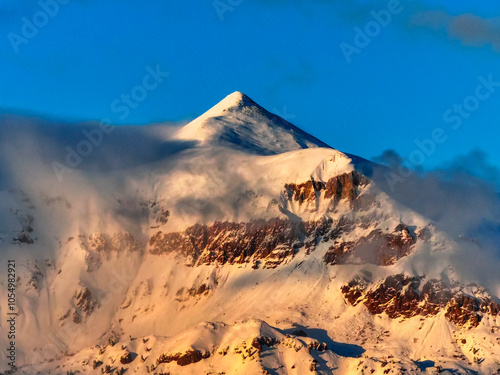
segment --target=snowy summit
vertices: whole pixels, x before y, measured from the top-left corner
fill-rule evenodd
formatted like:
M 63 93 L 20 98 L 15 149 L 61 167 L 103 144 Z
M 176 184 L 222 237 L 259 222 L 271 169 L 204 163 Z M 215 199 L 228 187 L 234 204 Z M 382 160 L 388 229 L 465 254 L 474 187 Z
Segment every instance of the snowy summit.
M 252 153 L 267 154 L 275 154 L 302 148 L 315 147 L 330 147 L 282 118 L 269 112 L 243 93 L 236 91 L 226 97 L 213 107 L 180 130 L 176 136 L 181 139 L 199 140 L 202 144 L 219 145 L 230 145 Z

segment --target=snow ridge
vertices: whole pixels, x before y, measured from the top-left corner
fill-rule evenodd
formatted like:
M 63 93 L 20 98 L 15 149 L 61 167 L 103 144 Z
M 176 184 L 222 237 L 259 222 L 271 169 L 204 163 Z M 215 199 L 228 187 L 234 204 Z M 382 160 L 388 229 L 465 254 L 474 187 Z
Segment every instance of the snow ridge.
M 234 92 L 203 114 L 178 131 L 175 138 L 186 140 L 195 140 L 206 146 L 222 146 L 234 148 L 250 153 L 265 155 L 277 154 L 289 151 L 313 147 L 331 147 L 280 117 L 267 111 L 242 92 Z

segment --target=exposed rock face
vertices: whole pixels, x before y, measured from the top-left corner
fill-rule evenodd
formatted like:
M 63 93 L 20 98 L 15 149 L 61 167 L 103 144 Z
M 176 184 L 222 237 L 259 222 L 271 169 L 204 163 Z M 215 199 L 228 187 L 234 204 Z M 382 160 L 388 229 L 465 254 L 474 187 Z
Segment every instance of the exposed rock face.
M 18 235 L 18 236 L 12 239 L 13 244 L 14 243 L 23 244 L 33 244 L 34 242 L 34 241 L 29 234 L 29 232 L 23 231 Z
M 111 251 L 111 245 L 104 235 L 100 233 L 94 233 L 89 236 L 89 244 L 92 249 L 97 251 L 100 252 L 107 252 Z
M 141 205 L 145 214 L 149 214 L 150 218 L 150 222 L 153 224 L 150 228 L 157 228 L 163 225 L 167 224 L 170 216 L 170 211 L 166 207 L 166 199 L 161 199 L 158 201 L 150 200 L 146 202 L 142 202 Z
M 200 255 L 200 246 L 203 247 L 207 244 L 207 232 L 208 226 L 197 224 L 188 228 L 184 232 L 164 233 L 160 230 L 149 239 L 150 252 L 153 254 L 157 254 L 177 252 L 185 256 L 192 256 L 196 258 Z
M 76 291 L 73 297 L 75 306 L 78 310 L 86 315 L 90 315 L 94 310 L 97 306 L 97 301 L 92 295 L 91 291 L 87 287 L 83 287 Z
M 312 179 L 304 183 L 298 184 L 286 184 L 285 189 L 288 199 L 293 200 L 301 204 L 305 202 L 312 202 L 321 196 L 321 195 L 324 190 L 324 199 L 332 199 L 331 209 L 334 209 L 340 200 L 346 199 L 350 202 L 355 201 L 359 194 L 359 188 L 367 185 L 371 182 L 368 178 L 355 171 L 353 171 L 330 179 L 326 182 L 320 181 L 316 181 Z
M 81 318 L 77 311 L 75 310 L 72 315 L 72 319 L 75 324 L 79 324 L 81 322 Z
M 430 280 L 422 285 L 422 278 L 406 276 L 402 274 L 388 277 L 382 282 L 369 287 L 367 282 L 362 278 L 357 278 L 342 286 L 341 290 L 349 303 L 355 306 L 362 302 L 372 314 L 380 314 L 385 312 L 392 319 L 403 317 L 407 318 L 419 315 L 423 316 L 436 315 L 442 310 L 446 310 L 445 316 L 452 322 L 460 326 L 477 326 L 485 314 L 496 316 L 500 311 L 500 305 L 489 296 L 485 296 L 485 290 L 477 290 L 477 295 L 468 295 L 463 292 L 461 285 L 446 285 L 442 280 Z
M 127 352 L 121 356 L 120 359 L 120 363 L 123 364 L 128 364 L 132 362 L 133 360 L 131 354 L 132 353 Z
M 393 233 L 385 233 L 378 229 L 372 231 L 367 237 L 362 237 L 356 241 L 342 242 L 337 242 L 330 247 L 324 258 L 325 262 L 329 264 L 342 264 L 359 262 L 366 263 L 366 262 L 385 266 L 393 264 L 399 259 L 409 254 L 413 246 L 416 242 L 416 237 L 411 235 L 407 225 L 401 224 L 396 227 Z M 340 226 L 339 230 L 343 229 Z
M 40 290 L 40 285 L 44 277 L 44 275 L 38 266 L 37 262 L 35 261 L 29 273 L 27 274 L 26 291 L 33 290 L 37 291 Z
M 136 240 L 132 234 L 125 232 L 127 233 L 118 233 L 114 234 L 111 238 L 111 247 L 114 251 L 121 252 L 133 252 L 140 251 L 142 247 L 140 243 Z
M 485 302 L 471 296 L 460 294 L 452 299 L 449 303 L 446 310 L 446 317 L 451 321 L 461 326 L 468 324 L 474 327 L 478 325 L 482 318 L 482 314 L 479 313 L 485 303 Z M 498 312 L 498 303 L 494 309 Z M 487 302 L 488 306 L 491 302 Z M 484 310 L 488 310 L 485 307 Z
M 87 272 L 91 272 L 96 270 L 99 269 L 102 263 L 102 259 L 99 253 L 88 251 L 85 255 L 85 262 L 87 266 Z
M 324 217 L 316 221 L 310 221 L 296 224 L 287 219 L 257 220 L 245 223 L 217 222 L 209 226 L 197 224 L 188 228 L 184 232 L 166 233 L 159 231 L 150 238 L 149 244 L 152 255 L 175 253 L 191 258 L 198 264 L 230 264 L 253 263 L 256 269 L 262 262 L 266 268 L 273 268 L 291 259 L 299 249 L 305 246 L 307 253 L 313 251 L 320 242 L 335 241 L 323 258 L 327 264 L 368 263 L 383 265 L 391 265 L 404 256 L 409 255 L 416 242 L 416 236 L 411 234 L 407 226 L 403 224 L 398 225 L 393 233 L 385 233 L 380 230 L 374 230 L 367 236 L 351 242 L 335 242 L 343 234 L 349 233 L 358 225 L 365 224 L 352 221 L 343 215 L 336 224 L 333 219 Z
M 87 267 L 87 271 L 91 272 L 99 269 L 104 259 L 105 260 L 109 260 L 112 254 L 132 252 L 142 252 L 144 247 L 145 246 L 135 239 L 133 235 L 127 232 L 123 233 L 116 233 L 112 235 L 97 232 L 89 235 L 81 234 L 77 236 L 78 243 L 81 249 L 85 251 L 85 260 Z M 65 241 L 68 244 L 75 240 L 75 237 L 70 237 Z
M 331 218 L 324 218 L 324 217 L 316 221 L 309 221 L 303 223 L 303 232 L 306 238 L 305 245 L 308 252 L 314 249 L 321 240 L 325 242 L 329 241 L 332 236 L 334 237 L 341 233 L 332 233 L 333 221 Z
M 151 254 L 165 254 L 173 252 L 192 257 L 200 264 L 210 264 L 214 263 L 225 264 L 249 263 L 253 261 L 257 265 L 264 259 L 266 267 L 275 267 L 293 257 L 299 248 L 305 246 L 311 252 L 321 240 L 325 242 L 339 235 L 349 228 L 347 219 L 342 218 L 334 228 L 332 218 L 323 218 L 319 220 L 296 224 L 287 219 L 275 218 L 270 220 L 257 220 L 245 223 L 223 222 L 217 222 L 209 226 L 197 224 L 188 228 L 184 232 L 168 233 L 158 232 L 152 236 L 149 242 Z
M 333 198 L 337 200 L 344 199 L 349 199 L 347 200 L 352 201 L 358 196 L 358 187 L 367 185 L 370 181 L 369 179 L 354 170 L 353 172 L 341 175 L 337 177 L 332 178 L 328 180 L 325 186 L 325 198 L 328 199 Z
M 314 201 L 325 187 L 325 184 L 322 182 L 317 182 L 310 180 L 306 182 L 299 184 L 286 184 L 285 188 L 288 195 L 288 199 L 293 199 L 301 204 L 305 202 L 309 202 Z
M 167 233 L 157 232 L 149 241 L 150 253 L 157 254 L 179 252 L 186 256 L 190 256 L 198 260 L 198 264 L 210 264 L 216 262 L 220 264 L 249 263 L 252 257 L 256 259 L 267 259 L 273 264 L 278 263 L 294 255 L 298 247 L 302 246 L 300 239 L 301 229 L 288 220 L 275 218 L 270 220 L 257 220 L 246 223 L 216 222 L 212 225 L 195 225 L 179 233 Z
M 170 214 L 169 210 L 161 210 L 156 220 L 157 223 L 166 224 L 168 221 L 168 217 L 169 219 Z
M 101 233 L 94 233 L 88 236 L 88 241 L 85 240 L 85 238 L 80 237 L 83 246 L 88 242 L 88 248 L 94 251 L 101 253 L 109 253 L 112 251 L 138 251 L 140 248 L 140 246 L 135 239 L 130 233 L 117 233 L 111 236 Z
M 33 231 L 34 223 L 34 216 L 27 214 L 23 215 L 19 214 L 17 218 L 22 228 L 16 236 L 12 239 L 12 243 L 17 244 L 34 244 L 34 240 L 31 236 Z
M 257 342 L 260 346 L 261 347 L 263 346 L 272 347 L 279 343 L 279 342 L 276 338 L 265 336 L 260 336 L 253 339 L 252 344 L 254 347 L 254 342 Z
M 176 297 L 175 299 L 180 302 L 181 301 L 187 300 L 193 297 L 199 297 L 203 295 L 208 295 L 210 292 L 212 288 L 206 284 L 204 283 L 203 283 L 198 286 L 194 286 L 188 289 L 188 288 L 183 287 L 176 292 Z
M 157 360 L 157 364 L 165 363 L 169 363 L 173 361 L 176 361 L 178 365 L 183 366 L 190 365 L 188 364 L 196 363 L 202 360 L 210 357 L 210 353 L 206 352 L 202 353 L 200 350 L 190 349 L 184 353 L 166 354 L 161 354 Z
M 315 221 L 297 222 L 282 218 L 276 218 L 268 220 L 260 219 L 247 222 L 216 222 L 210 225 L 194 225 L 181 232 L 167 233 L 159 230 L 149 239 L 149 251 L 156 255 L 173 253 L 182 255 L 190 260 L 188 265 L 201 264 L 230 264 L 253 263 L 253 268 L 273 268 L 291 259 L 303 245 L 308 253 L 314 250 L 319 243 L 333 241 L 350 232 L 358 226 L 368 228 L 372 223 L 371 218 L 359 218 L 355 220 L 343 216 L 336 222 L 328 216 Z M 389 265 L 409 254 L 416 241 L 416 234 L 412 235 L 406 225 L 402 224 L 396 228 L 395 233 L 385 233 L 380 230 L 374 230 L 367 236 L 352 242 L 334 242 L 324 260 L 330 264 L 340 264 L 363 261 L 383 265 Z M 282 197 L 285 201 L 296 201 L 300 204 L 313 202 L 317 204 L 319 198 L 332 201 L 328 204 L 328 211 L 334 211 L 340 201 L 344 200 L 350 204 L 352 209 L 362 211 L 377 203 L 374 196 L 369 194 L 360 194 L 361 188 L 369 184 L 370 180 L 356 171 L 353 171 L 330 179 L 326 182 L 312 179 L 302 184 L 286 184 Z

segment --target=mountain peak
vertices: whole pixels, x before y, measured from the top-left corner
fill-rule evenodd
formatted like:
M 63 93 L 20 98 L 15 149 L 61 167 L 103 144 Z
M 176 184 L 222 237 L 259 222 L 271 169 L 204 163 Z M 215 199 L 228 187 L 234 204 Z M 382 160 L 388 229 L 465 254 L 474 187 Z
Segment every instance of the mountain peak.
M 177 138 L 199 141 L 203 145 L 222 146 L 236 148 L 250 153 L 270 155 L 300 149 L 314 147 L 329 147 L 329 146 L 280 117 L 268 111 L 242 92 L 236 91 L 227 96 L 212 108 L 182 128 L 177 134 Z
M 249 97 L 245 94 L 239 91 L 235 91 L 227 96 L 215 106 L 219 106 L 229 108 L 236 106 L 240 106 L 255 105 L 256 103 Z
M 242 108 L 255 106 L 259 107 L 258 104 L 245 94 L 239 91 L 235 91 L 227 96 L 214 106 L 207 111 L 202 117 L 215 117 L 224 115 L 229 110 L 237 108 L 242 109 Z

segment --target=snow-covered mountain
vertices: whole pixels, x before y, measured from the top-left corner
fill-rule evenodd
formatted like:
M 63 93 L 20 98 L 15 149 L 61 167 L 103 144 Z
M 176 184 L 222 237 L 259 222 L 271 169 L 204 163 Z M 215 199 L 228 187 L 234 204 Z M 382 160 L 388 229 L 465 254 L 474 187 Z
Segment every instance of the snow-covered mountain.
M 364 159 L 338 151 L 263 108 L 238 91 L 180 129 L 169 126 L 123 127 L 104 133 L 98 124 L 58 125 L 12 116 L 1 117 L 0 192 L 0 262 L 6 275 L 8 259 L 16 262 L 16 358 L 19 374 L 117 373 L 198 374 L 391 374 L 446 373 L 493 374 L 500 370 L 500 262 L 477 239 L 457 235 L 394 197 L 378 177 L 385 169 Z M 0 281 L 1 332 L 7 332 L 7 277 Z M 9 370 L 6 350 L 0 352 L 0 372 Z M 7 348 L 10 344 L 6 334 L 0 336 L 0 347 Z M 82 143 L 93 140 L 91 152 L 83 153 Z

